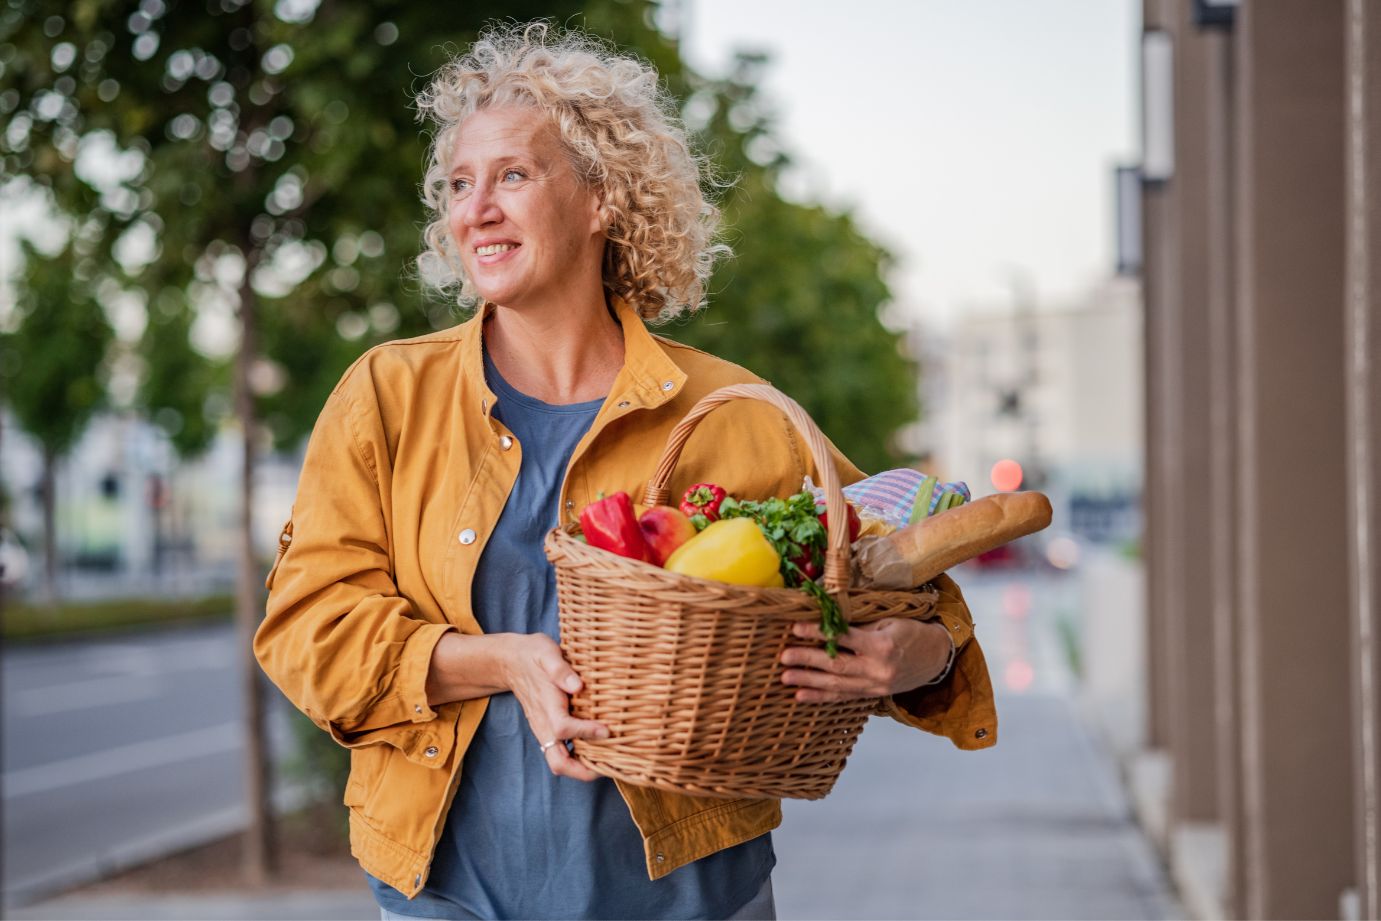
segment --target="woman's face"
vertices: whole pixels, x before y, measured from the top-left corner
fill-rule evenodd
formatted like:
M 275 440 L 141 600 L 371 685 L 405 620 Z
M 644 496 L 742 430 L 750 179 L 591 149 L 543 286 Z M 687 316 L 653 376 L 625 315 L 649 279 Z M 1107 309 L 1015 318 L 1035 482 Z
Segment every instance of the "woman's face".
M 481 297 L 509 308 L 538 302 L 589 278 L 599 281 L 604 243 L 597 195 L 579 180 L 565 156 L 556 134 L 539 110 L 525 107 L 504 107 L 477 111 L 462 122 L 451 162 L 449 226 L 466 271 Z

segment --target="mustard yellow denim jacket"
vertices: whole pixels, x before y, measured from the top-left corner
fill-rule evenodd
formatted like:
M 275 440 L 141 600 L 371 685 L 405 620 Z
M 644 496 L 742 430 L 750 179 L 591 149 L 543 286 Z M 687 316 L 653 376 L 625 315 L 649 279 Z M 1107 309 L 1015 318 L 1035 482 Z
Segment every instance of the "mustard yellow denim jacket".
M 464 754 L 487 707 L 487 698 L 429 706 L 424 686 L 433 648 L 444 633 L 481 634 L 470 602 L 475 567 L 518 474 L 521 448 L 492 413 L 496 399 L 483 377 L 480 315 L 450 330 L 374 347 L 349 369 L 328 399 L 311 436 L 292 514 L 268 579 L 268 610 L 254 640 L 254 651 L 265 672 L 298 708 L 352 753 L 344 804 L 349 808 L 351 849 L 365 870 L 411 898 L 422 889 L 460 777 Z M 616 302 L 625 342 L 625 363 L 591 428 L 575 448 L 561 491 L 561 521 L 570 521 L 599 494 L 623 490 L 639 498 L 670 430 L 700 397 L 723 385 L 760 380 L 740 367 L 649 333 L 635 311 Z M 778 411 L 763 404 L 738 401 L 712 413 L 691 437 L 670 486 L 675 496 L 697 480 L 714 480 L 736 496 L 761 497 L 793 493 L 815 468 L 801 440 Z M 645 844 L 648 872 L 653 880 L 699 858 L 766 833 L 781 823 L 779 801 L 727 800 L 684 796 L 618 783 Z M 948 737 L 962 749 L 984 748 L 996 742 L 996 719 L 987 669 L 958 587 L 942 578 L 939 614 L 960 649 L 948 679 L 885 702 L 888 713 L 909 725 Z M 837 452 L 835 461 L 846 485 L 864 476 Z

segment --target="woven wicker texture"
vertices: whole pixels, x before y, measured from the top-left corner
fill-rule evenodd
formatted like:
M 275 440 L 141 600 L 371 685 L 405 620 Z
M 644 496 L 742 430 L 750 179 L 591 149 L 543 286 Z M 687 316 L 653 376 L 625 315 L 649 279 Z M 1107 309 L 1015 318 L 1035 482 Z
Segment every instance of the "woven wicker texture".
M 793 689 L 781 683 L 780 653 L 789 645 L 810 645 L 790 634 L 792 622 L 820 620 L 818 603 L 800 590 L 738 586 L 685 576 L 588 546 L 565 530 L 550 531 L 544 549 L 556 569 L 563 653 L 583 679 L 585 689 L 573 696 L 572 711 L 577 718 L 603 721 L 612 731 L 608 741 L 576 740 L 575 757 L 596 772 L 636 784 L 689 794 L 733 798 L 821 798 L 830 791 L 877 699 L 828 704 L 798 703 Z M 644 498 L 645 504 L 665 504 L 667 483 L 686 440 L 704 415 L 732 399 L 759 399 L 780 408 L 803 435 L 820 469 L 830 521 L 825 583 L 851 624 L 893 616 L 924 618 L 933 615 L 934 593 L 848 590 L 849 556 L 843 494 L 823 435 L 796 402 L 767 385 L 738 385 L 717 390 L 700 401 L 674 430 Z

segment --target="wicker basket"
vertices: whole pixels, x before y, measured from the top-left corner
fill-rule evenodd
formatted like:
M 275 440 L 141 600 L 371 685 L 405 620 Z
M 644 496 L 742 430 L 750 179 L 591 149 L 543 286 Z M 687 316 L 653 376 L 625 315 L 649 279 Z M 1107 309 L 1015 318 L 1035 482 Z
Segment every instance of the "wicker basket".
M 780 653 L 789 645 L 808 645 L 790 632 L 793 622 L 820 620 L 817 601 L 798 589 L 747 587 L 689 577 L 588 546 L 563 529 L 550 531 L 544 549 L 556 569 L 563 651 L 585 685 L 571 700 L 575 717 L 601 721 L 611 729 L 610 740 L 576 740 L 574 755 L 593 771 L 638 785 L 701 796 L 818 799 L 829 793 L 867 719 L 877 708 L 877 699 L 835 703 L 800 703 L 781 681 Z M 857 624 L 892 616 L 931 617 L 936 596 L 928 591 L 907 592 L 851 590 L 845 502 L 824 436 L 797 403 L 768 385 L 736 385 L 720 389 L 702 399 L 674 429 L 645 494 L 645 505 L 666 504 L 668 482 L 684 445 L 700 420 L 715 408 L 735 399 L 759 399 L 782 410 L 805 438 L 822 476 L 829 518 L 824 587 L 838 600 L 846 621 Z

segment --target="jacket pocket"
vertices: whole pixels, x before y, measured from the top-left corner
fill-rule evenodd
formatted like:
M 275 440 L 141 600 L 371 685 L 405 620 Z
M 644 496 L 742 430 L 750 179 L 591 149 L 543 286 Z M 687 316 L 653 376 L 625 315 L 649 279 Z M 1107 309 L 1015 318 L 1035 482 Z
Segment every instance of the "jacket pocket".
M 290 517 L 283 527 L 279 537 L 279 544 L 275 559 L 267 575 L 265 582 L 266 591 L 272 589 L 278 569 L 292 541 L 293 524 L 290 512 Z

